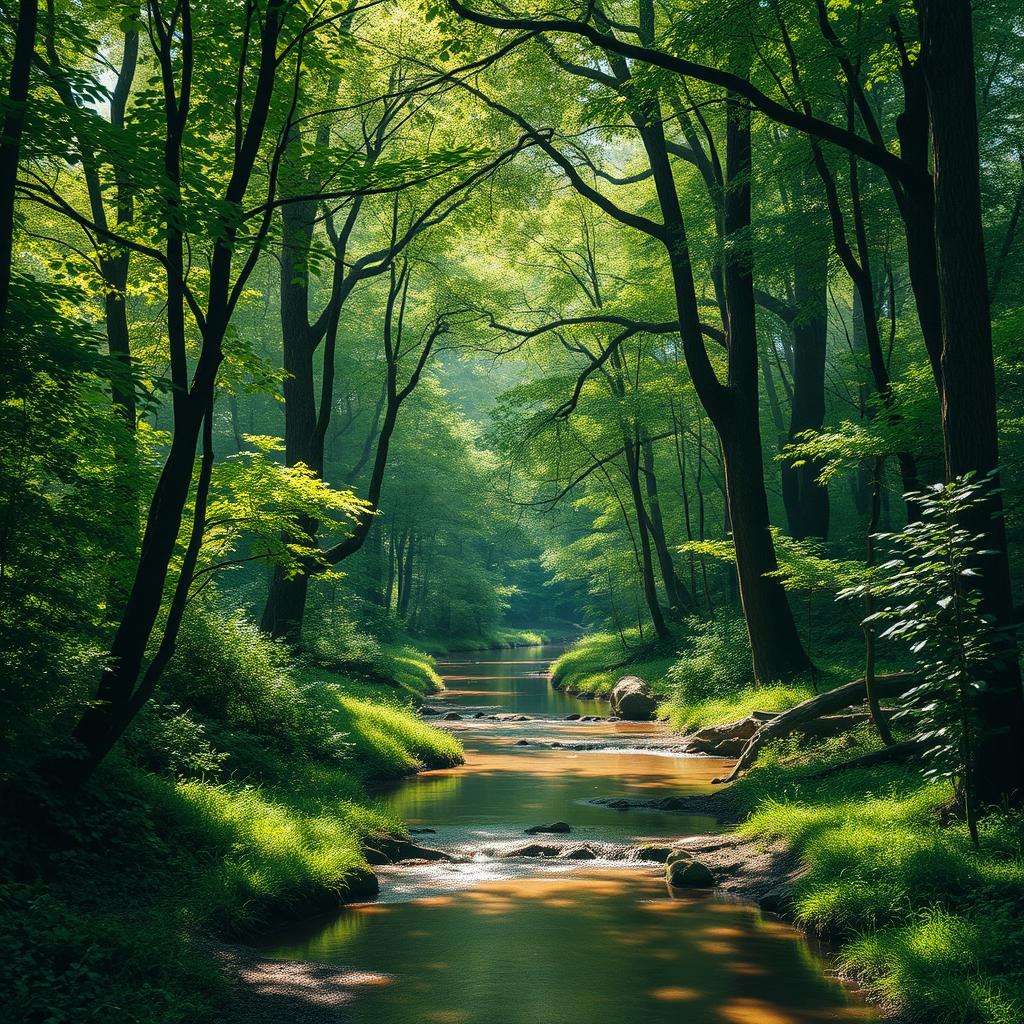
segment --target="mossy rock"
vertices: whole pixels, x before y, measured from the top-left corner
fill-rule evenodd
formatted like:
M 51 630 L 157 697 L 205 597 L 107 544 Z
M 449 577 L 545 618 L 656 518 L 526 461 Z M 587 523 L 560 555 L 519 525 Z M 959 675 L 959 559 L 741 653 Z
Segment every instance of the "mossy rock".
M 692 861 L 692 856 L 686 849 L 673 848 L 664 860 L 666 867 L 679 862 L 688 861 Z
M 655 844 L 651 843 L 642 845 L 635 848 L 631 853 L 631 859 L 650 862 L 661 863 L 666 863 L 670 856 L 678 852 L 675 848 L 661 844 Z
M 666 879 L 672 887 L 712 887 L 715 883 L 715 877 L 709 868 L 698 861 L 692 860 L 688 856 L 666 863 Z

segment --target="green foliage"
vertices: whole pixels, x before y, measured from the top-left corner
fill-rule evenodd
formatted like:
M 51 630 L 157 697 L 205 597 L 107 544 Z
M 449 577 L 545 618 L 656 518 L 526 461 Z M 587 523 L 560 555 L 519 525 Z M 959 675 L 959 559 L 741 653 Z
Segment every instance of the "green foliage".
M 674 688 L 673 699 L 684 703 L 689 700 L 697 701 L 710 697 L 721 697 L 739 691 L 751 678 L 749 638 L 742 618 L 724 615 L 716 619 L 688 621 L 689 635 L 681 656 L 668 671 L 668 677 Z
M 877 536 L 895 555 L 872 572 L 870 581 L 844 591 L 842 596 L 863 598 L 867 593 L 887 602 L 866 621 L 886 624 L 880 635 L 906 643 L 915 657 L 922 683 L 904 695 L 904 712 L 913 724 L 915 735 L 923 744 L 927 776 L 955 777 L 965 792 L 967 812 L 972 828 L 975 799 L 973 768 L 978 743 L 984 742 L 978 706 L 988 692 L 1000 685 L 1005 654 L 994 626 L 983 612 L 977 587 L 984 535 L 973 533 L 964 523 L 985 517 L 987 496 L 991 483 L 964 478 L 909 495 L 921 517 L 897 532 Z

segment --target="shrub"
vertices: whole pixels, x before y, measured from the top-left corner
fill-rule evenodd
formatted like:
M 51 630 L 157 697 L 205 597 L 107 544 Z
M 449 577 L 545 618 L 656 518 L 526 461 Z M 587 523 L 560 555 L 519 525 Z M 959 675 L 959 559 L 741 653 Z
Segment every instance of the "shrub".
M 747 630 L 742 618 L 724 616 L 717 619 L 704 620 L 690 619 L 688 623 L 690 638 L 686 649 L 668 671 L 667 676 L 675 692 L 682 700 L 695 702 L 725 696 L 739 691 L 751 680 L 751 655 Z

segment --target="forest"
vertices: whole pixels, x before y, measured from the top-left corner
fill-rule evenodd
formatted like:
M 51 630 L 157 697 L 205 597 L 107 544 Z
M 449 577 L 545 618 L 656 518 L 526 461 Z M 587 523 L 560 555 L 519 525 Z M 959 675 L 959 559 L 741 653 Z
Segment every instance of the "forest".
M 1013 0 L 137 0 L 0 0 L 0 1005 L 11 1024 L 270 1022 L 384 1024 L 811 1024 L 822 1020 L 1021 1024 L 1024 1008 L 1024 10 Z

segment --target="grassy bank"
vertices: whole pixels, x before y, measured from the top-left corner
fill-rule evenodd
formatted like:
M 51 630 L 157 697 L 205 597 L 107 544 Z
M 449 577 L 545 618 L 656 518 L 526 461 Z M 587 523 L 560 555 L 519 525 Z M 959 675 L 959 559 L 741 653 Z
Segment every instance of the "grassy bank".
M 217 940 L 241 938 L 268 924 L 376 891 L 376 881 L 363 856 L 363 846 L 385 836 L 405 836 L 404 825 L 367 795 L 366 783 L 461 761 L 461 747 L 452 736 L 421 721 L 414 703 L 439 685 L 430 657 L 406 648 L 368 643 L 368 649 L 335 649 L 335 665 L 296 664 L 280 649 L 268 643 L 240 619 L 211 615 L 191 623 L 157 706 L 134 728 L 123 749 L 106 764 L 72 807 L 51 807 L 45 827 L 0 827 L 2 923 L 0 927 L 0 997 L 6 1020 L 44 1022 L 138 1021 L 142 1024 L 214 1020 L 226 992 L 210 948 Z
M 796 884 L 794 915 L 800 923 L 839 942 L 841 969 L 859 980 L 879 1003 L 910 1021 L 932 1024 L 1016 1024 L 1024 1019 L 1024 823 L 1020 815 L 991 815 L 981 822 L 980 848 L 973 847 L 965 824 L 941 822 L 953 793 L 948 783 L 928 783 L 912 768 L 892 766 L 842 772 L 823 779 L 810 777 L 822 765 L 878 746 L 877 740 L 865 732 L 811 748 L 792 742 L 769 749 L 761 765 L 733 787 L 750 814 L 740 831 L 763 839 L 780 840 L 797 852 L 808 868 Z
M 817 744 L 797 737 L 767 746 L 757 766 L 733 787 L 747 818 L 739 830 L 753 838 L 784 843 L 807 865 L 796 886 L 793 912 L 797 922 L 836 941 L 842 969 L 860 982 L 880 1005 L 917 1024 L 1017 1024 L 1024 1019 L 1024 820 L 1020 814 L 992 815 L 982 821 L 980 848 L 974 849 L 965 825 L 944 820 L 953 795 L 949 783 L 925 781 L 914 767 L 881 766 L 817 777 L 823 767 L 878 748 L 881 741 L 866 727 Z M 779 710 L 860 674 L 858 644 L 838 641 L 816 653 L 817 677 L 779 686 L 752 687 L 745 635 L 735 622 L 692 624 L 667 645 L 641 644 L 636 635 L 594 634 L 575 644 L 554 666 L 556 684 L 569 690 L 606 695 L 619 677 L 630 672 L 646 679 L 662 699 L 659 712 L 679 731 L 736 720 L 754 710 Z
M 439 638 L 416 638 L 413 642 L 429 654 L 439 656 L 453 653 L 508 649 L 535 646 L 552 642 L 557 639 L 551 633 L 544 631 L 507 628 L 499 628 L 486 636 L 455 636 Z
M 552 685 L 569 693 L 582 696 L 607 698 L 618 679 L 624 674 L 636 674 L 645 679 L 657 694 L 667 698 L 669 691 L 668 670 L 676 660 L 676 642 L 642 641 L 636 629 L 621 635 L 610 632 L 598 632 L 586 635 L 577 641 L 552 663 Z

